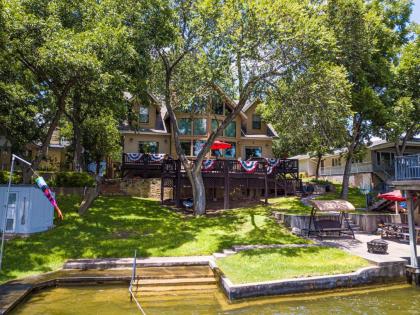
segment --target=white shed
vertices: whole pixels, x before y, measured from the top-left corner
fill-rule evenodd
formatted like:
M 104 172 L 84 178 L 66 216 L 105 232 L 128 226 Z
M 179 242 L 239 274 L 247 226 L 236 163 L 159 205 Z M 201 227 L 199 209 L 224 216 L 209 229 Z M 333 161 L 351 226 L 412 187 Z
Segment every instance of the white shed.
M 7 206 L 6 205 L 7 185 L 0 185 L 0 223 L 0 231 L 2 230 L 4 222 L 4 216 L 6 213 L 6 233 L 15 234 L 29 234 L 44 231 L 53 227 L 54 209 L 53 207 L 40 189 L 33 185 L 12 185 Z

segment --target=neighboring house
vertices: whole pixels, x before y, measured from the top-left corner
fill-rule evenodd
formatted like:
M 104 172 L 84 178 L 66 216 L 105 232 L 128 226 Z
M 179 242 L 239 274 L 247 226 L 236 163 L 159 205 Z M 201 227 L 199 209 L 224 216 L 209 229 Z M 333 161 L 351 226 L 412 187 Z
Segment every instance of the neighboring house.
M 10 141 L 8 141 L 6 137 L 2 135 L 0 135 L 0 170 L 6 170 L 10 169 L 11 151 L 11 146 Z
M 353 161 L 351 171 L 350 183 L 352 186 L 365 187 L 369 186 L 374 187 L 382 183 L 388 183 L 394 178 L 394 168 L 395 150 L 394 143 L 388 142 L 384 140 L 378 140 L 369 145 L 365 155 L 362 159 Z M 344 150 L 337 150 L 332 154 L 325 155 L 322 159 L 319 174 L 321 178 L 331 180 L 341 181 L 344 171 L 345 163 Z M 299 160 L 299 171 L 310 177 L 315 176 L 316 170 L 317 158 L 305 154 L 291 157 Z M 407 142 L 407 146 L 404 155 L 420 154 L 420 140 L 415 139 Z
M 169 118 L 165 105 L 154 96 L 149 94 L 150 102 L 146 105 L 141 103 L 138 98 L 128 93 L 124 93 L 125 98 L 134 104 L 133 113 L 136 118 L 122 125 L 120 129 L 123 139 L 123 153 L 164 153 L 176 158 L 177 156 Z M 276 134 L 272 127 L 261 120 L 261 116 L 256 113 L 257 101 L 246 105 L 239 115 L 228 125 L 223 134 L 218 140 L 232 144 L 232 149 L 209 152 L 209 157 L 223 156 L 230 159 L 260 157 L 273 157 L 272 146 L 272 141 Z M 180 142 L 186 155 L 192 157 L 196 156 L 211 133 L 232 109 L 218 97 L 213 97 L 208 99 L 194 102 L 188 111 L 176 111 L 177 122 L 181 133 Z
M 65 169 L 67 149 L 71 143 L 61 136 L 59 127 L 54 131 L 49 145 L 47 151 L 46 158 L 40 164 L 39 169 L 47 170 L 52 171 L 57 171 Z M 27 155 L 30 159 L 34 158 L 38 150 L 40 150 L 40 145 L 28 144 L 27 147 Z

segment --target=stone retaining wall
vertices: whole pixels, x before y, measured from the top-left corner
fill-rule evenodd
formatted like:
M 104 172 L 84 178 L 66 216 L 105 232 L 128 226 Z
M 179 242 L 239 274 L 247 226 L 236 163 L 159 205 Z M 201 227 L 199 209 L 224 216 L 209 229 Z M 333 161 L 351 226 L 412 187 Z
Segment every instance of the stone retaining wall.
M 372 233 L 376 231 L 378 227 L 378 224 L 389 223 L 401 223 L 401 216 L 396 214 L 365 214 L 349 213 L 349 218 L 351 221 L 359 226 L 361 230 L 370 233 Z
M 400 262 L 379 266 L 375 266 L 363 268 L 353 273 L 314 277 L 300 278 L 244 284 L 235 285 L 219 270 L 214 262 L 211 266 L 219 276 L 220 285 L 226 295 L 230 300 L 287 294 L 301 293 L 304 292 L 335 289 L 340 288 L 349 288 L 362 285 L 377 283 L 381 283 L 393 281 L 399 281 L 403 279 L 405 267 L 405 262 Z
M 122 179 L 106 180 L 105 182 L 101 183 L 100 190 L 101 195 L 110 196 L 116 196 L 120 195 L 127 196 L 135 196 L 145 198 L 151 198 L 160 200 L 161 194 L 161 178 L 148 178 L 144 179 L 140 178 L 136 178 L 134 179 Z M 166 187 L 165 189 L 164 199 L 172 199 L 172 189 Z

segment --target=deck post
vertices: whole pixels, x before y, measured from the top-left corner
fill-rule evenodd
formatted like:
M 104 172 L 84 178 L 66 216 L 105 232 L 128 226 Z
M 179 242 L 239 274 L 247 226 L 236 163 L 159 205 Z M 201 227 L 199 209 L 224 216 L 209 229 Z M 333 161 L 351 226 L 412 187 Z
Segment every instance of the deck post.
M 160 194 L 161 204 L 163 204 L 164 194 L 164 178 L 165 177 L 161 176 L 161 185 Z
M 275 196 L 277 199 L 277 174 L 275 174 L 274 177 L 274 182 Z
M 284 192 L 284 197 L 287 197 L 287 181 L 285 177 L 283 177 Z
M 224 166 L 223 170 L 224 174 L 224 209 L 229 209 L 229 192 L 230 188 L 229 181 L 229 162 L 228 160 L 224 160 Z
M 409 231 L 410 251 L 410 266 L 416 268 L 418 268 L 417 252 L 416 243 L 416 234 L 414 218 L 414 213 L 415 209 L 414 202 L 414 195 L 412 191 L 407 191 L 407 206 Z
M 265 204 L 268 204 L 268 182 L 267 171 L 267 167 L 265 167 L 264 175 L 265 185 L 265 190 L 264 194 L 265 198 Z

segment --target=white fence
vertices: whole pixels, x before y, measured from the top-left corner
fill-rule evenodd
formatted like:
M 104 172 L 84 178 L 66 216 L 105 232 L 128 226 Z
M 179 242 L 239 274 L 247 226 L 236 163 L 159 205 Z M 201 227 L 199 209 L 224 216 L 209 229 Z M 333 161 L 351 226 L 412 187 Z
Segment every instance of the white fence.
M 368 173 L 373 171 L 373 168 L 371 163 L 353 163 L 351 169 L 351 174 L 364 173 Z M 333 167 L 321 167 L 320 170 L 320 175 L 322 176 L 343 175 L 344 173 L 344 166 L 337 166 Z

